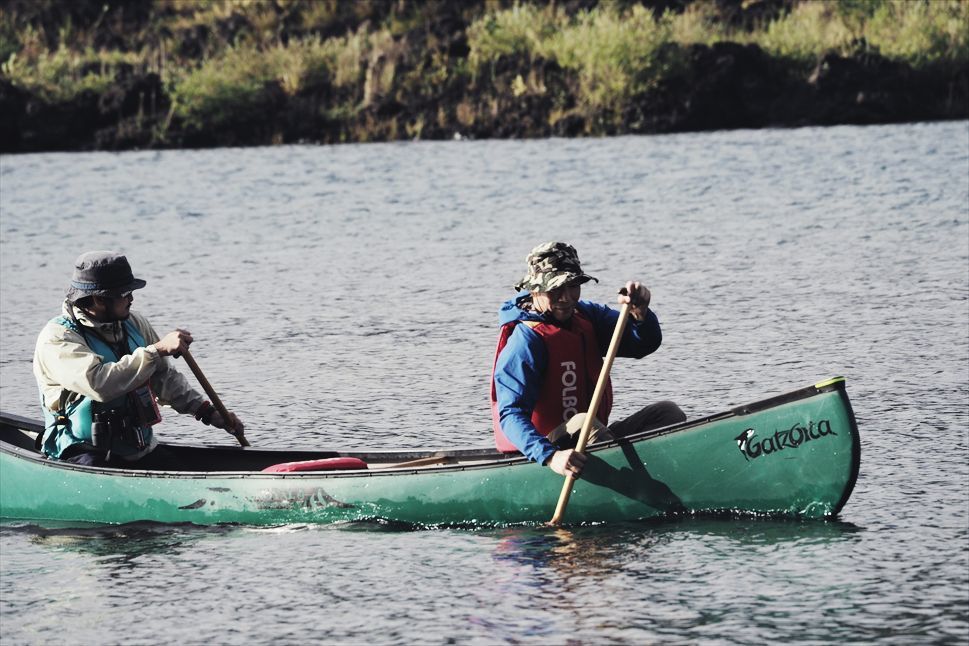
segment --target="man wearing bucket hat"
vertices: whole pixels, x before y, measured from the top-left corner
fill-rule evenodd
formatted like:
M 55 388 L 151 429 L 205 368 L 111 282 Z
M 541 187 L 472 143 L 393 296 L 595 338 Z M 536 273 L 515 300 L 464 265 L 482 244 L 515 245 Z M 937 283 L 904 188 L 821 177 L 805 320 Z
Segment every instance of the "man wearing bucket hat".
M 145 287 L 146 281 L 134 277 L 125 255 L 106 251 L 92 251 L 78 257 L 61 315 L 48 322 L 38 337 L 32 366 L 39 386 L 45 420 L 42 449 L 46 456 L 83 465 L 172 470 L 180 467 L 170 452 L 158 447 L 151 427 L 160 420 L 157 403 L 171 406 L 176 412 L 194 415 L 200 422 L 240 434 L 245 427 L 233 413 L 227 421 L 193 388 L 168 358 L 187 350 L 193 339 L 189 331 L 177 329 L 160 338 L 146 319 L 131 310 L 133 291 Z
M 535 247 L 526 258 L 527 273 L 515 287 L 519 295 L 503 304 L 499 312 L 500 330 L 492 380 L 491 397 L 494 436 L 499 450 L 510 452 L 517 451 L 564 476 L 579 477 L 586 457 L 573 449 L 587 409 L 620 313 L 606 306 L 580 300 L 581 285 L 595 278 L 582 271 L 576 250 L 564 242 L 550 242 Z M 657 350 L 662 338 L 658 318 L 649 308 L 651 292 L 639 282 L 629 281 L 618 298 L 618 304 L 629 303 L 632 320 L 626 327 L 618 348 L 618 356 L 641 358 Z M 612 406 L 612 387 L 608 383 L 593 425 L 592 443 L 684 421 L 686 417 L 678 406 L 669 400 L 647 406 L 628 418 L 606 427 Z

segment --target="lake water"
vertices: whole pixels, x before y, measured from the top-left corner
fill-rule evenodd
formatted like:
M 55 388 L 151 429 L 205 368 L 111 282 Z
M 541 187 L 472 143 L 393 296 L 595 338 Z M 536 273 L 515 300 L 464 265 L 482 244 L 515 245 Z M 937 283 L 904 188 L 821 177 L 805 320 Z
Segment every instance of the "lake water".
M 7 156 L 0 158 L 0 404 L 5 412 L 38 415 L 30 362 L 36 333 L 59 309 L 76 255 L 87 249 L 120 249 L 148 284 L 133 304 L 163 333 L 177 326 L 194 332 L 193 354 L 229 407 L 243 416 L 253 446 L 410 448 L 490 444 L 487 393 L 499 302 L 510 296 L 532 245 L 557 238 L 575 244 L 587 271 L 602 280 L 584 289 L 583 297 L 606 302 L 628 278 L 647 282 L 664 329 L 664 347 L 643 361 L 616 361 L 617 416 L 657 399 L 675 399 L 693 418 L 844 374 L 862 437 L 861 472 L 853 495 L 837 520 L 694 519 L 556 529 L 529 527 L 424 530 L 371 523 L 273 528 L 156 526 L 70 528 L 0 525 L 0 639 L 7 644 L 204 643 L 712 644 L 874 642 L 900 644 L 969 643 L 969 121 L 929 124 L 749 131 L 577 140 L 450 142 L 218 150 Z M 169 412 L 160 432 L 167 440 L 233 442 L 225 435 Z

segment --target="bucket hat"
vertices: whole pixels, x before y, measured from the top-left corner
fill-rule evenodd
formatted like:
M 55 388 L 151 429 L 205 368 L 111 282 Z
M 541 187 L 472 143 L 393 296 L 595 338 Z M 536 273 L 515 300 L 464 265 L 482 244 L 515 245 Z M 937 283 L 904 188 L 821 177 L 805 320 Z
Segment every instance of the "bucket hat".
M 67 301 L 74 302 L 85 296 L 117 297 L 124 293 L 145 287 L 147 282 L 134 277 L 128 261 L 124 255 L 109 251 L 91 251 L 80 255 L 75 262 L 75 266 L 70 285 L 67 291 Z
M 577 252 L 571 245 L 561 242 L 548 242 L 534 247 L 526 258 L 527 272 L 523 278 L 514 286 L 517 291 L 547 292 L 560 287 L 578 285 L 591 280 L 598 282 L 598 279 L 583 272 L 580 265 Z

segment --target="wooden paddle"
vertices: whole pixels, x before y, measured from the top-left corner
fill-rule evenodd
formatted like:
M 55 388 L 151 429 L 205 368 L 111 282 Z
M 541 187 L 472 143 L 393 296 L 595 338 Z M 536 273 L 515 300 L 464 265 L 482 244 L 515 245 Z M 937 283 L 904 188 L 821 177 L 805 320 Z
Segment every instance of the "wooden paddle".
M 626 303 L 621 306 L 618 320 L 595 388 L 590 406 L 583 423 L 575 450 L 580 453 L 584 451 L 601 401 L 612 365 L 629 316 L 630 303 Z M 567 475 L 553 516 L 549 524 L 554 526 L 560 523 L 571 495 L 575 479 L 569 475 Z
M 215 391 L 201 370 L 198 364 L 192 356 L 190 352 L 186 349 L 181 353 L 199 382 L 215 407 L 220 414 L 225 424 L 229 423 L 230 417 L 228 412 Z M 242 432 L 233 433 L 242 447 L 249 447 L 250 443 L 247 441 Z

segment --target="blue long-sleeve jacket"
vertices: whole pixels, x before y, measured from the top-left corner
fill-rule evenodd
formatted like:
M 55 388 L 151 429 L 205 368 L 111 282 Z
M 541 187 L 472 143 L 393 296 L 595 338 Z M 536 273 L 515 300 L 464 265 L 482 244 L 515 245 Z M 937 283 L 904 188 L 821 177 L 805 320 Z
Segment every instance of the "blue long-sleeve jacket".
M 540 335 L 526 325 L 516 325 L 506 344 L 496 361 L 494 378 L 499 418 L 502 432 L 526 457 L 544 465 L 556 450 L 550 442 L 538 432 L 530 420 L 541 390 L 548 360 L 545 344 Z M 658 349 L 662 340 L 660 325 L 655 313 L 649 310 L 645 319 L 641 322 L 630 320 L 620 341 L 618 356 L 636 358 L 642 358 Z M 605 356 L 620 313 L 606 306 L 586 301 L 579 301 L 577 308 L 593 325 L 601 356 Z M 516 320 L 533 320 L 557 324 L 553 318 L 521 309 L 517 304 L 529 295 L 527 291 L 504 303 L 499 310 L 499 322 L 501 326 Z

